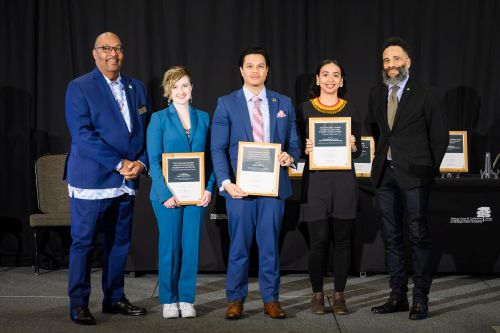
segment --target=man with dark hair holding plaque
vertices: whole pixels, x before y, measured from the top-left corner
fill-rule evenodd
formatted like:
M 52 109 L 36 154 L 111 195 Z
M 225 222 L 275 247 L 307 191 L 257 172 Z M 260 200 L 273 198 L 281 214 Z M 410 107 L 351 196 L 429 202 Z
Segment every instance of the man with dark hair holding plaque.
M 371 175 L 373 184 L 376 188 L 376 203 L 382 224 L 382 234 L 385 244 L 386 263 L 388 268 L 391 291 L 389 300 L 385 304 L 372 308 L 373 313 L 382 314 L 409 310 L 407 295 L 408 278 L 405 269 L 405 258 L 403 238 L 403 217 L 405 217 L 412 249 L 413 287 L 413 305 L 409 315 L 411 320 L 426 319 L 428 311 L 428 295 L 432 280 L 430 237 L 427 222 L 427 214 L 429 199 L 429 190 L 448 146 L 448 133 L 445 115 L 436 96 L 428 89 L 412 79 L 409 75 L 411 61 L 407 44 L 400 38 L 391 38 L 386 41 L 383 47 L 383 83 L 370 91 L 369 106 L 372 118 L 377 122 L 380 133 L 376 148 Z
M 212 157 L 217 183 L 221 190 L 221 194 L 226 198 L 230 239 L 230 245 L 226 292 L 229 304 L 224 317 L 230 319 L 240 318 L 248 291 L 248 269 L 250 249 L 255 232 L 259 253 L 259 286 L 264 305 L 264 312 L 272 318 L 282 318 L 286 316 L 278 302 L 280 281 L 278 240 L 284 211 L 284 200 L 292 194 L 291 184 L 288 177 L 288 167 L 299 158 L 299 144 L 295 124 L 295 114 L 290 98 L 267 89 L 265 83 L 269 68 L 269 57 L 261 47 L 250 47 L 241 54 L 239 63 L 240 71 L 243 81 L 243 88 L 218 99 L 212 125 L 211 147 Z M 237 168 L 239 142 L 264 142 L 281 144 L 281 152 L 279 156 L 280 169 L 278 197 L 249 196 L 237 186 L 235 177 Z

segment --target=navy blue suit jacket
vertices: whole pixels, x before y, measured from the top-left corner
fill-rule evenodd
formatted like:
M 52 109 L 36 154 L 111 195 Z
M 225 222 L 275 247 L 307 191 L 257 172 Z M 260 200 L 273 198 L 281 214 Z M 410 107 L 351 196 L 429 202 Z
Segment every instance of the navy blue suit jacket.
M 232 183 L 236 183 L 235 175 L 237 169 L 238 147 L 240 141 L 254 142 L 247 102 L 242 88 L 228 95 L 219 98 L 217 104 L 212 123 L 211 147 L 212 159 L 218 187 L 226 179 L 230 179 Z M 269 107 L 270 127 L 270 143 L 281 143 L 281 149 L 291 155 L 296 162 L 300 154 L 300 145 L 296 129 L 296 116 L 293 106 L 289 97 L 267 89 L 266 93 Z M 287 167 L 280 167 L 279 198 L 284 199 L 292 195 L 292 190 Z M 284 112 L 285 116 L 278 117 L 279 110 Z M 224 191 L 220 194 L 227 195 Z
M 65 107 L 66 119 L 72 140 L 70 152 L 66 161 L 65 177 L 69 184 L 74 187 L 86 189 L 93 189 L 116 188 L 120 187 L 124 178 L 115 169 L 122 159 L 127 159 L 132 161 L 139 160 L 148 168 L 148 160 L 145 147 L 145 138 L 148 112 L 142 112 L 149 109 L 145 88 L 141 82 L 121 73 L 121 78 L 126 93 L 132 128 L 130 133 L 111 90 L 102 73 L 96 68 L 91 72 L 77 78 L 70 82 L 67 89 Z M 129 188 L 136 189 L 138 185 L 138 179 L 125 182 Z
M 165 182 L 162 172 L 162 153 L 204 152 L 206 152 L 205 157 L 205 168 L 206 190 L 212 192 L 215 180 L 215 177 L 212 171 L 212 165 L 209 152 L 208 138 L 210 126 L 210 121 L 208 113 L 196 109 L 190 106 L 191 135 L 188 141 L 187 137 L 174 105 L 172 104 L 168 107 L 160 111 L 153 113 L 147 131 L 147 146 L 150 163 L 150 172 L 152 179 L 152 186 L 150 195 L 150 199 L 161 203 L 172 197 L 172 194 Z

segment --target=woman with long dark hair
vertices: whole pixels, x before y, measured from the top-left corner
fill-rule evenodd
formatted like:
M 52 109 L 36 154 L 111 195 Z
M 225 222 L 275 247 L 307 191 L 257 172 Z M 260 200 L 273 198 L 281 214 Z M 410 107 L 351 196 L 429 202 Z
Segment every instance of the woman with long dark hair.
M 310 239 L 309 266 L 309 273 L 313 294 L 311 302 L 311 309 L 313 313 L 320 314 L 325 313 L 323 284 L 330 237 L 334 242 L 334 256 L 333 261 L 335 290 L 333 294 L 333 306 L 335 314 L 347 314 L 347 309 L 344 294 L 351 258 L 351 230 L 356 217 L 357 203 L 357 185 L 354 169 L 348 170 L 309 170 L 309 163 L 307 158 L 303 176 L 300 221 L 307 222 Z M 309 119 L 316 117 L 351 117 L 351 129 L 350 145 L 353 159 L 361 154 L 360 137 L 360 118 L 356 109 L 351 102 L 345 99 L 346 89 L 346 83 L 344 71 L 337 61 L 328 59 L 319 63 L 310 92 L 310 100 L 300 105 L 298 111 L 299 129 L 305 141 L 305 154 L 309 155 L 313 148 L 313 143 L 309 138 Z

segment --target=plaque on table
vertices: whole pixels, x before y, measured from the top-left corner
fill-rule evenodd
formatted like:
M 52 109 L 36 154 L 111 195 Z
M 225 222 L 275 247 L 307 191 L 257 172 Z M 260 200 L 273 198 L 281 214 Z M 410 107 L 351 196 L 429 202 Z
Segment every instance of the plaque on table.
M 313 143 L 313 149 L 309 156 L 309 169 L 314 170 L 342 170 L 351 169 L 351 148 L 350 144 L 351 128 L 351 117 L 322 117 L 318 118 L 309 118 L 309 136 Z
M 194 205 L 200 203 L 205 187 L 204 152 L 191 152 L 189 153 L 162 153 L 162 169 L 166 184 L 174 196 L 179 200 L 181 205 Z
M 361 136 L 361 147 L 362 151 L 359 157 L 354 160 L 354 164 L 357 177 L 370 177 L 371 174 L 372 162 L 374 158 L 374 141 L 373 137 L 369 136 Z
M 305 160 L 303 159 L 299 159 L 299 160 L 296 164 L 296 168 L 292 168 L 291 165 L 288 169 L 288 173 L 289 177 L 302 177 L 304 168 L 305 166 Z
M 440 167 L 440 172 L 444 173 L 447 172 L 468 172 L 468 160 L 467 137 L 467 131 L 449 131 L 449 143 L 445 154 Z
M 249 195 L 264 196 L 278 196 L 279 184 L 279 177 L 280 167 L 278 157 L 281 151 L 281 145 L 272 143 L 239 142 L 237 172 L 236 185 Z

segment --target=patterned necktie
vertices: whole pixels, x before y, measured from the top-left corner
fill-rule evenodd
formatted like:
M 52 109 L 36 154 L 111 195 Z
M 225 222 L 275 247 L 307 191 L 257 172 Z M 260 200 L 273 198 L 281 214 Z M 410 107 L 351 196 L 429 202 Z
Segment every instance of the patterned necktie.
M 387 108 L 387 116 L 389 128 L 392 130 L 397 109 L 398 105 L 397 91 L 399 90 L 399 86 L 395 85 L 392 89 L 391 94 L 388 101 Z M 389 146 L 388 150 L 387 155 L 389 159 L 392 159 L 391 149 Z
M 387 108 L 387 115 L 389 128 L 392 130 L 397 109 L 398 105 L 397 92 L 399 88 L 396 84 L 392 89 L 391 94 L 388 101 Z
M 111 82 L 112 91 L 116 101 L 121 111 L 122 108 L 123 109 L 124 104 L 122 96 L 121 88 L 120 84 L 116 81 L 112 83 Z
M 253 137 L 255 142 L 263 142 L 263 121 L 262 114 L 260 110 L 260 99 L 258 96 L 254 96 L 251 100 L 254 104 L 252 111 L 253 117 L 252 121 Z
M 112 92 L 123 116 L 130 134 L 131 130 L 131 124 L 129 112 L 127 107 L 125 107 L 126 99 L 124 92 L 123 86 L 120 82 L 116 81 L 111 83 Z

